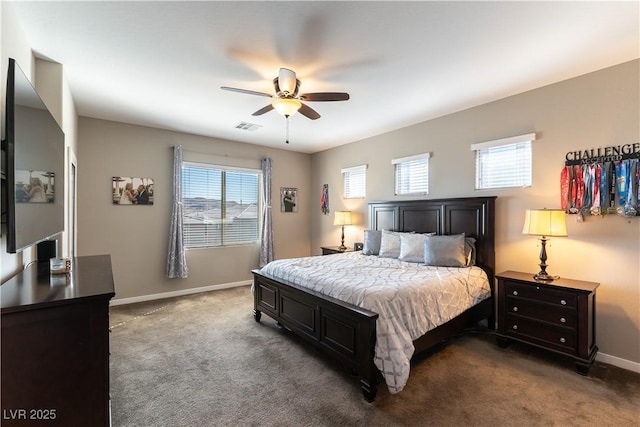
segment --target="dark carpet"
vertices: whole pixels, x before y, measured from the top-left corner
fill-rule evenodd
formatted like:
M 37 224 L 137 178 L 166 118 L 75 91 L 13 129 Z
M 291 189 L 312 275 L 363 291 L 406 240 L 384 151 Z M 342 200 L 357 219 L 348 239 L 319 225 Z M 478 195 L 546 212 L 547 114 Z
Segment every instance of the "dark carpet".
M 265 314 L 259 324 L 252 317 L 253 301 L 249 286 L 110 308 L 111 337 L 111 393 L 113 426 L 122 426 L 640 426 L 640 374 L 597 362 L 586 377 L 576 374 L 571 361 L 524 345 L 514 345 L 500 350 L 490 332 L 468 332 L 443 343 L 414 362 L 407 386 L 401 393 L 391 396 L 383 382 L 378 387 L 378 397 L 371 405 L 363 399 L 357 380 L 315 349 L 279 327 Z

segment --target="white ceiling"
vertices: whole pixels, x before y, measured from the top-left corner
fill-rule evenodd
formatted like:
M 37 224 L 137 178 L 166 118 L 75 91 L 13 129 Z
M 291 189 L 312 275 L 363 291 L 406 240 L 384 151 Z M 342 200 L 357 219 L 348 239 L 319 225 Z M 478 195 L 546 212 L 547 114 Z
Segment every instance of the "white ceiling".
M 34 53 L 62 64 L 80 115 L 312 153 L 386 132 L 624 62 L 640 57 L 640 7 L 638 1 L 616 2 L 324 2 L 318 1 L 288 2 L 16 2 L 12 5 Z M 337 91 L 351 93 L 350 101 L 308 103 L 323 116 L 314 122 L 299 114 L 290 119 L 290 145 L 285 144 L 285 119 L 274 111 L 258 117 L 250 115 L 270 102 L 268 98 L 223 91 L 220 85 L 273 93 L 272 81 L 281 66 L 295 70 L 302 83 L 301 92 Z M 257 132 L 235 129 L 241 121 L 261 125 Z

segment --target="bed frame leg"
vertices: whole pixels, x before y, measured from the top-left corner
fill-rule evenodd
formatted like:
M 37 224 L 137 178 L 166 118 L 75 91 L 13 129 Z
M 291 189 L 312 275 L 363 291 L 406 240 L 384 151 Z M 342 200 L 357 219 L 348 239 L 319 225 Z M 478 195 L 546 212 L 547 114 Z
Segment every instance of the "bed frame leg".
M 361 376 L 360 383 L 361 387 L 364 397 L 367 402 L 371 403 L 375 400 L 377 393 L 377 389 L 378 379 L 377 377 L 378 371 L 373 361 L 373 353 L 371 353 L 364 363 L 360 365 L 360 369 L 359 369 Z
M 373 384 L 371 384 L 367 381 L 365 379 L 361 379 L 360 384 L 361 384 L 361 388 L 363 392 L 364 397 L 367 402 L 371 403 L 375 400 L 377 393 L 377 386 L 374 380 Z
M 262 314 L 259 310 L 255 309 L 253 311 L 254 318 L 256 322 L 260 322 L 261 318 L 261 314 Z

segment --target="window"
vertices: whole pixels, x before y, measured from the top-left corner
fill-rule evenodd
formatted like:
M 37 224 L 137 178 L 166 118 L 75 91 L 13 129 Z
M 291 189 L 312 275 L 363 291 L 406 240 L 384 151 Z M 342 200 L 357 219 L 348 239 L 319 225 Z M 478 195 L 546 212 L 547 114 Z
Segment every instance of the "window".
M 429 190 L 429 164 L 430 152 L 403 158 L 393 159 L 391 163 L 395 165 L 395 195 L 422 194 L 428 194 Z
M 344 198 L 364 198 L 366 194 L 366 173 L 367 165 L 363 165 L 342 169 L 341 172 L 343 174 L 344 190 Z
M 535 140 L 535 133 L 518 136 L 480 143 L 471 145 L 471 149 L 476 151 L 476 189 L 488 189 L 531 186 L 532 180 L 532 149 L 531 142 Z
M 261 171 L 231 168 L 206 164 L 184 162 L 182 167 L 184 244 L 186 248 L 205 248 L 253 243 L 259 240 L 260 215 L 259 202 Z

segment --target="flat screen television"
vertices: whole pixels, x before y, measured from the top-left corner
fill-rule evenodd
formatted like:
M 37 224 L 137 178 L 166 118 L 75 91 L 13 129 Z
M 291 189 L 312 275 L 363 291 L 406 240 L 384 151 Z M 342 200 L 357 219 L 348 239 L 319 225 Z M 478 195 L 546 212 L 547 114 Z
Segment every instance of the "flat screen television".
M 64 133 L 53 116 L 14 59 L 9 58 L 7 78 L 6 99 L 5 138 L 2 143 L 3 153 L 3 174 L 6 184 L 3 189 L 3 219 L 6 223 L 7 252 L 15 253 L 58 234 L 64 231 L 64 160 L 65 138 Z

